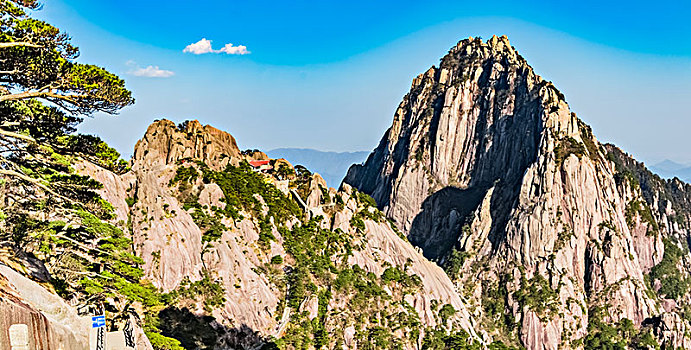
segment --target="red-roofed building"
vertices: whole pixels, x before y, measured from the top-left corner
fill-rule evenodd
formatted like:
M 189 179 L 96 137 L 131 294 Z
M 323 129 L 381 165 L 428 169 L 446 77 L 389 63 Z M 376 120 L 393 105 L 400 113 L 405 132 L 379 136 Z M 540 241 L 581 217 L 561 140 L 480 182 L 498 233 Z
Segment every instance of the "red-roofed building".
M 252 160 L 248 162 L 253 168 L 255 171 L 264 172 L 272 169 L 271 165 L 269 160 Z
M 268 160 L 252 160 L 248 162 L 250 163 L 249 164 L 254 167 L 259 167 L 263 165 L 267 165 L 271 162 Z

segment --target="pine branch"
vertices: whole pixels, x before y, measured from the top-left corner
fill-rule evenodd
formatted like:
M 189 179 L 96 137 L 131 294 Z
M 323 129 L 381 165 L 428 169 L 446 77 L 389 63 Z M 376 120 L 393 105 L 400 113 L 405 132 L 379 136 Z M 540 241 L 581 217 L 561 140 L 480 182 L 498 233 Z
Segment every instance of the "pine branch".
M 55 103 L 55 100 L 60 101 L 65 101 L 77 105 L 79 98 L 88 97 L 85 95 L 64 95 L 58 94 L 48 91 L 43 91 L 39 90 L 37 91 L 29 91 L 13 94 L 0 95 L 0 102 L 21 100 L 33 98 L 42 98 L 51 100 Z
M 44 48 L 43 47 L 43 46 L 31 43 L 32 42 L 2 42 L 4 43 L 0 43 L 0 49 L 4 48 L 19 47 Z
M 2 135 L 18 139 L 21 139 L 30 142 L 35 143 L 36 141 L 35 139 L 31 137 L 26 135 L 0 129 L 0 135 Z
M 17 171 L 11 170 L 0 169 L 0 175 L 6 175 L 16 177 L 27 182 L 29 182 L 35 185 L 49 193 L 66 201 L 70 201 L 70 199 L 63 196 L 54 191 L 44 184 L 39 180 L 28 176 Z

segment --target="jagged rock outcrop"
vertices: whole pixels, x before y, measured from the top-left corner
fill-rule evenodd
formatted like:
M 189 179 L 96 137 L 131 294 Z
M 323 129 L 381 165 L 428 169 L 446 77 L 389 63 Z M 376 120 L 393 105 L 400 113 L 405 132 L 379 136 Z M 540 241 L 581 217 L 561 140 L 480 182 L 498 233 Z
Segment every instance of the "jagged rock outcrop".
M 434 67 L 417 77 L 395 113 L 393 123 L 364 165 L 353 165 L 343 182 L 373 196 L 382 211 L 397 224 L 414 244 L 422 248 L 426 256 L 447 267 L 476 310 L 490 336 L 533 349 L 552 349 L 581 346 L 588 336 L 589 326 L 601 321 L 614 323 L 626 318 L 640 328 L 650 319 L 664 313 L 660 301 L 644 278 L 651 268 L 661 262 L 664 253 L 663 234 L 646 214 L 649 205 L 658 214 L 660 201 L 647 198 L 635 181 L 628 181 L 586 124 L 571 112 L 564 96 L 553 85 L 536 74 L 505 37 L 495 37 L 485 42 L 472 38 L 461 41 Z M 607 312 L 599 319 L 598 307 L 605 307 Z M 491 292 L 497 288 L 504 290 L 499 294 Z M 504 311 L 512 316 L 508 319 L 503 318 Z M 501 304 L 497 315 L 495 303 Z
M 271 313 L 278 303 L 278 295 L 269 287 L 266 278 L 257 274 L 254 269 L 260 262 L 252 247 L 259 235 L 257 228 L 248 219 L 237 223 L 225 221 L 230 230 L 224 233 L 219 243 L 206 251 L 202 237 L 202 232 L 190 214 L 183 207 L 170 183 L 178 167 L 184 162 L 202 161 L 211 168 L 219 170 L 230 164 L 237 164 L 243 158 L 234 138 L 229 134 L 209 126 L 203 126 L 197 121 L 186 122 L 178 126 L 167 120 L 160 120 L 153 123 L 135 147 L 131 172 L 120 177 L 120 181 L 129 182 L 126 193 L 133 202 L 132 208 L 120 208 L 123 203 L 119 201 L 118 212 L 123 209 L 128 212 L 135 249 L 145 262 L 144 269 L 148 278 L 157 286 L 168 292 L 174 289 L 186 278 L 195 281 L 200 279 L 205 264 L 223 280 L 228 302 L 216 312 L 219 319 L 269 334 L 275 322 Z M 204 184 L 200 178 L 197 184 L 203 188 L 199 199 L 204 204 L 222 207 L 220 190 L 213 184 Z M 113 197 L 117 195 L 106 193 L 122 188 L 117 179 L 104 184 L 103 197 Z M 89 171 L 90 175 L 100 180 L 108 179 L 97 172 Z
M 42 252 L 38 239 L 28 251 L 7 260 L 24 268 L 0 266 L 0 326 L 15 322 L 36 325 L 36 342 L 68 344 L 70 348 L 84 348 L 86 321 L 47 284 L 69 288 L 65 281 L 52 279 L 57 260 L 77 255 L 71 282 L 91 291 L 70 297 L 72 304 L 86 306 L 85 295 L 96 295 L 110 307 L 111 328 L 119 330 L 131 320 L 143 349 L 177 340 L 190 349 L 258 348 L 269 343 L 285 348 L 417 348 L 504 345 L 534 349 L 591 348 L 610 346 L 691 348 L 689 303 L 691 186 L 678 180 L 662 180 L 613 145 L 600 145 L 589 127 L 571 112 L 563 94 L 533 71 L 504 36 L 486 41 L 471 38 L 458 43 L 441 62 L 416 78 L 395 114 L 393 124 L 364 165 L 353 165 L 339 190 L 329 188 L 321 176 L 256 150 L 240 151 L 232 135 L 193 120 L 178 125 L 166 120 L 155 121 L 136 145 L 129 172 L 117 174 L 102 167 L 95 157 L 50 155 L 70 172 L 69 180 L 91 183 L 98 206 L 74 208 L 77 216 L 34 213 L 46 229 L 47 250 L 38 257 L 27 252 Z M 110 293 L 83 275 L 111 281 L 124 293 Z M 51 255 L 50 244 L 68 238 L 79 250 L 62 246 Z M 107 269 L 110 258 L 119 275 Z M 94 235 L 68 236 L 84 230 Z M 88 237 L 87 243 L 69 237 Z
M 236 163 L 241 157 L 240 151 L 234 138 L 228 133 L 217 129 L 209 125 L 203 126 L 196 120 L 183 123 L 177 126 L 172 122 L 167 120 L 158 120 L 148 127 L 146 134 L 135 146 L 133 157 L 133 170 L 155 170 L 157 167 L 174 164 L 178 161 L 187 158 L 202 161 L 212 168 L 221 170 L 235 158 Z
M 165 291 L 174 291 L 184 283 L 193 283 L 209 276 L 222 285 L 224 302 L 208 311 L 202 302 L 184 305 L 197 316 L 212 314 L 214 329 L 226 329 L 216 342 L 217 348 L 237 343 L 238 337 L 243 339 L 243 346 L 248 346 L 270 336 L 278 338 L 291 331 L 291 323 L 295 313 L 308 310 L 309 320 L 320 316 L 318 297 L 314 295 L 303 300 L 298 311 L 285 307 L 290 294 L 277 275 L 287 273 L 276 269 L 274 259 L 282 256 L 282 269 L 289 272 L 294 268 L 295 260 L 285 249 L 286 242 L 275 218 L 271 218 L 271 241 L 266 246 L 262 217 L 269 214 L 267 201 L 259 193 L 253 194 L 262 208 L 258 211 L 241 209 L 237 218 L 216 215 L 228 205 L 223 189 L 202 175 L 206 171 L 221 171 L 228 165 L 237 166 L 244 160 L 268 160 L 262 152 L 240 152 L 231 135 L 194 121 L 178 126 L 167 120 L 160 120 L 151 125 L 135 149 L 130 172 L 119 176 L 87 162 L 76 168 L 104 184 L 99 194 L 111 202 L 120 221 L 127 222 L 137 255 L 143 259 L 146 278 Z M 441 323 L 438 313 L 441 306 L 449 304 L 455 311 L 446 325 L 453 329 L 464 330 L 477 339 L 472 317 L 448 276 L 439 266 L 429 261 L 407 241 L 401 238 L 392 225 L 377 216 L 375 208 L 366 209 L 356 193 L 348 188 L 338 191 L 328 188 L 320 175 L 311 174 L 301 181 L 282 168 L 293 168 L 286 160 L 271 160 L 276 173 L 264 175 L 264 180 L 296 202 L 301 202 L 307 212 L 304 218 L 299 215 L 286 222 L 288 228 L 298 226 L 303 218 L 316 220 L 321 228 L 337 232 L 353 251 L 346 261 L 347 266 L 357 266 L 373 276 L 380 276 L 389 267 L 398 267 L 420 279 L 420 291 L 399 297 L 398 286 L 384 288 L 391 296 L 367 306 L 375 312 L 397 312 L 410 315 L 412 309 L 420 327 L 433 327 Z M 355 349 L 357 344 L 368 341 L 359 314 L 365 310 L 353 310 L 348 304 L 354 295 L 345 293 L 327 303 L 330 314 L 339 315 L 322 320 L 334 340 Z M 216 240 L 205 239 L 206 230 L 194 215 L 198 209 L 210 217 L 218 217 L 223 232 Z M 181 169 L 193 169 L 199 173 L 179 186 L 177 177 Z M 409 338 L 402 327 L 395 335 L 404 339 Z M 353 226 L 354 221 L 362 220 L 363 225 L 360 229 Z M 190 200 L 198 202 L 196 209 L 189 209 Z M 410 338 L 408 344 L 416 344 L 418 340 Z M 362 210 L 370 210 L 367 215 L 359 214 Z M 324 282 L 313 281 L 319 286 Z

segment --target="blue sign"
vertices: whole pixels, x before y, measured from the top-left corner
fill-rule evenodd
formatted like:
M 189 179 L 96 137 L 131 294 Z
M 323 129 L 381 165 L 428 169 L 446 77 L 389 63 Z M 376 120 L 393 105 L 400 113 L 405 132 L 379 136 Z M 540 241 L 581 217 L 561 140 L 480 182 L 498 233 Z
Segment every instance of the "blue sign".
M 105 316 L 103 315 L 99 315 L 101 316 L 92 316 L 92 328 L 98 328 L 103 327 L 106 325 Z

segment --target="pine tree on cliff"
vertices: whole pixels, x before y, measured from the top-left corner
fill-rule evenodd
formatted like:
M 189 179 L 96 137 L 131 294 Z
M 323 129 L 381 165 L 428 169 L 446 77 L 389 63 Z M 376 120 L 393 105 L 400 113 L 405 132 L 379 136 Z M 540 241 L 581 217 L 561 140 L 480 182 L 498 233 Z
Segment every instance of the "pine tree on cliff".
M 100 67 L 74 62 L 79 55 L 78 48 L 70 44 L 69 36 L 50 24 L 30 17 L 28 11 L 39 9 L 41 5 L 35 0 L 2 0 L 0 7 L 0 132 L 2 138 L 2 153 L 17 156 L 19 152 L 27 152 L 19 146 L 31 144 L 55 144 L 58 137 L 74 131 L 74 126 L 81 122 L 83 117 L 98 112 L 113 114 L 134 102 L 122 79 Z M 3 169 L 6 174 L 27 177 L 12 164 L 7 156 L 3 156 Z
M 143 273 L 138 266 L 144 262 L 132 252 L 132 241 L 123 233 L 124 225 L 116 226 L 110 223 L 115 217 L 112 206 L 96 192 L 103 185 L 89 177 L 79 175 L 75 169 L 78 164 L 90 162 L 116 172 L 125 171 L 127 164 L 116 151 L 95 136 L 74 134 L 76 125 L 96 112 L 114 114 L 134 101 L 123 80 L 101 67 L 75 62 L 80 50 L 70 43 L 70 37 L 58 28 L 30 16 L 30 12 L 41 8 L 37 0 L 0 0 L 0 248 L 3 264 L 31 266 L 24 270 L 34 278 L 50 284 L 64 298 L 83 306 L 104 305 L 113 318 L 128 318 L 132 304 L 150 306 L 160 302 L 158 292 L 142 279 Z
M 28 12 L 40 9 L 40 4 L 35 0 L 1 0 L 0 5 L 0 174 L 13 186 L 17 186 L 24 191 L 4 191 L 4 216 L 23 212 L 20 205 L 33 188 L 38 188 L 51 195 L 51 200 L 87 202 L 94 197 L 89 190 L 92 184 L 71 174 L 62 153 L 79 152 L 109 168 L 124 168 L 124 162 L 119 161 L 119 154 L 96 137 L 83 135 L 69 135 L 82 120 L 96 112 L 115 113 L 122 108 L 134 102 L 122 79 L 100 67 L 74 62 L 79 54 L 79 49 L 71 44 L 69 36 L 50 24 L 30 17 Z M 20 193 L 21 197 L 13 198 L 12 193 Z

